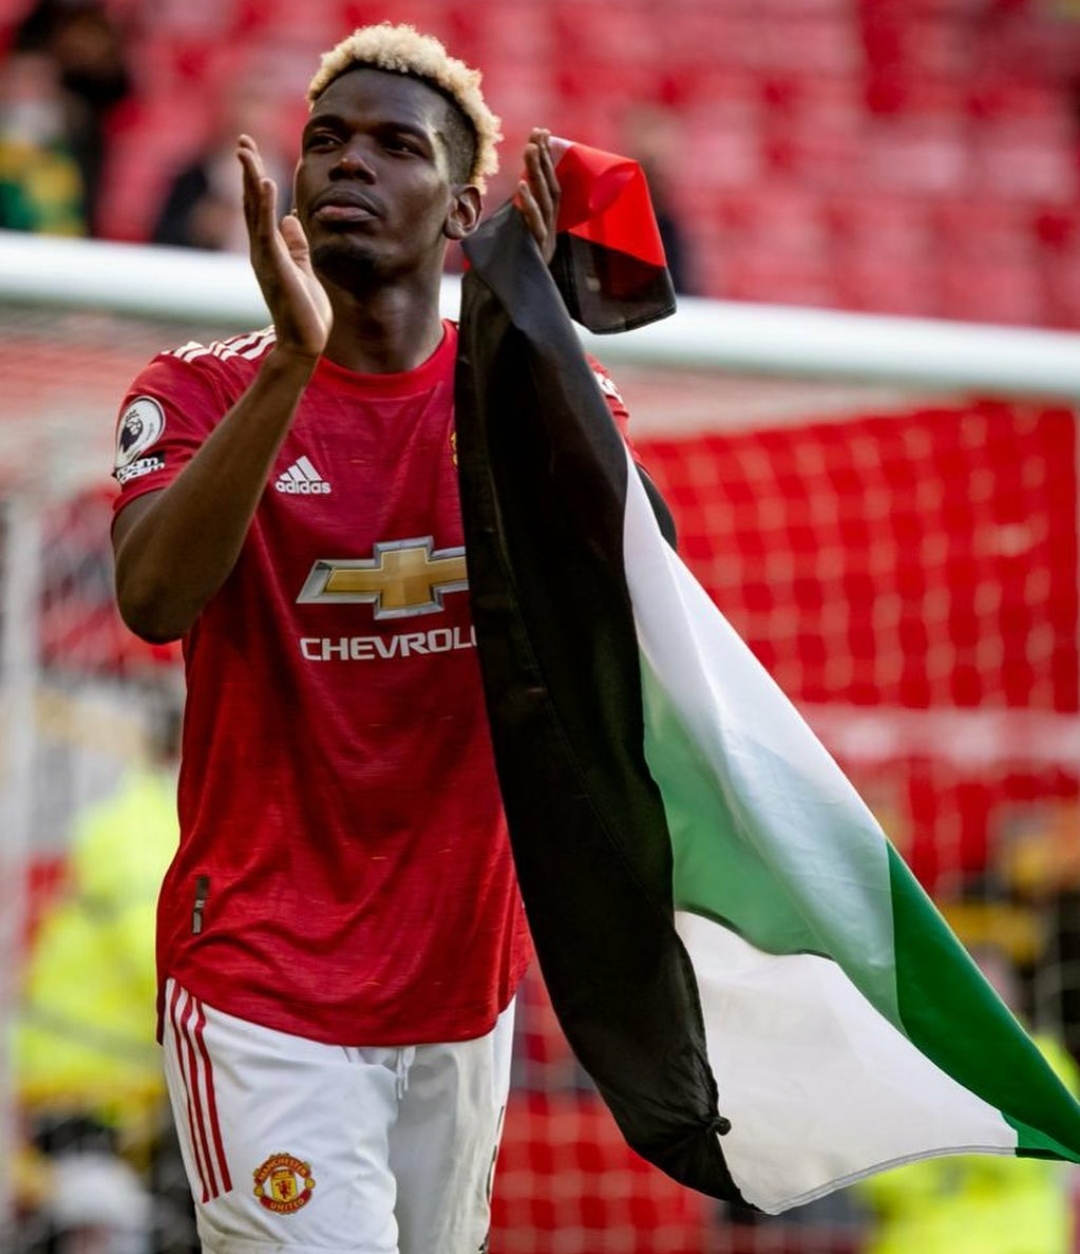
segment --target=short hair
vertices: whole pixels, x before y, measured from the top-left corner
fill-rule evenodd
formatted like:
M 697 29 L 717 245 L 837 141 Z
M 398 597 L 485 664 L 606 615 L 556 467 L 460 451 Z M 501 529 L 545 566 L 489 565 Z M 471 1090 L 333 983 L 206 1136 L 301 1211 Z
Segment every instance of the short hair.
M 310 107 L 334 80 L 354 68 L 371 68 L 415 78 L 437 90 L 462 118 L 472 143 L 467 180 L 484 190 L 487 176 L 494 174 L 498 168 L 497 146 L 502 137 L 500 119 L 489 109 L 480 90 L 481 72 L 450 56 L 441 42 L 433 36 L 421 34 L 411 25 L 383 23 L 359 28 L 322 56 L 320 67 L 309 84 L 307 96 Z

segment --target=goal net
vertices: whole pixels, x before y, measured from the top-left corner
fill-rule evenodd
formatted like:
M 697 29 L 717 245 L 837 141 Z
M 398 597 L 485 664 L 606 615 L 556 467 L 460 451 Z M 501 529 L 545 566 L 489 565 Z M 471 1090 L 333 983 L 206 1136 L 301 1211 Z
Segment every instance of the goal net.
M 690 301 L 667 325 L 587 344 L 610 368 L 628 403 L 636 449 L 673 509 L 686 562 L 835 755 L 966 942 L 1002 948 L 1018 976 L 1019 1010 L 1080 1056 L 1080 736 L 1078 652 L 1077 417 L 1080 359 L 1074 337 Z M 123 630 L 113 607 L 109 542 L 111 449 L 117 406 L 129 380 L 159 348 L 262 324 L 266 316 L 242 259 L 0 235 L 0 857 L 3 861 L 0 919 L 8 954 L 19 953 L 63 890 L 65 861 L 78 815 L 114 791 L 126 768 L 145 751 L 160 693 L 177 682 L 176 650 L 145 647 Z M 859 1248 L 871 1220 L 857 1191 L 766 1222 L 677 1187 L 630 1153 L 567 1047 L 534 970 L 520 992 L 513 1088 L 494 1196 L 493 1254 L 839 1254 Z M 15 1090 L 2 1123 L 2 1160 L 13 1162 L 20 1094 Z M 19 964 L 6 964 L 0 1010 L 11 1015 L 19 997 Z M 13 1215 L 19 1192 L 9 1177 L 3 1206 Z M 161 1232 L 161 1248 L 177 1248 L 177 1233 Z

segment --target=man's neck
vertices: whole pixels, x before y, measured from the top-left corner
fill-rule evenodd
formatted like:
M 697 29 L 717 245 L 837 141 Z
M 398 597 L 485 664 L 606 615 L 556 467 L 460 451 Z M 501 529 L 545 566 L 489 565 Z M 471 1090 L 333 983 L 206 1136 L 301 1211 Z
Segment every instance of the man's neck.
M 387 288 L 357 296 L 341 289 L 328 289 L 334 311 L 333 325 L 324 355 L 337 364 L 360 373 L 396 373 L 414 369 L 428 359 L 442 341 L 443 330 L 438 301 L 438 290 L 422 287 L 418 290 Z

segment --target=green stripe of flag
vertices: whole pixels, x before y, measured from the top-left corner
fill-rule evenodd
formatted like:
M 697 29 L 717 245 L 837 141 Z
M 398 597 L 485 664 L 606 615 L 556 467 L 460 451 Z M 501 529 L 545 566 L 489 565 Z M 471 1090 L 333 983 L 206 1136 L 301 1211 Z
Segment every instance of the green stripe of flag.
M 998 1108 L 1017 1133 L 1020 1153 L 1076 1158 L 1080 1140 L 1080 1110 L 1033 1042 L 985 981 L 895 850 L 890 849 L 890 873 L 896 941 L 896 969 L 900 1020 L 909 1039 L 960 1082 Z

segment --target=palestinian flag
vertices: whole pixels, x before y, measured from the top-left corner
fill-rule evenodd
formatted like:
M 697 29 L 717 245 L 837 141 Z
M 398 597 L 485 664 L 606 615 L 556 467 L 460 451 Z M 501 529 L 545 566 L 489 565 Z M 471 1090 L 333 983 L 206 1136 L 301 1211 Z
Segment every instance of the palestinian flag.
M 464 281 L 456 420 L 472 603 L 497 763 L 520 881 L 539 960 L 560 1024 L 632 1147 L 677 1180 L 707 1193 L 778 1213 L 890 1165 L 933 1155 L 974 1151 L 1080 1159 L 1080 1109 L 963 949 L 831 758 L 685 568 L 658 526 L 646 484 L 627 453 L 550 274 L 519 215 L 508 206 L 480 229 L 467 246 L 471 268 Z

